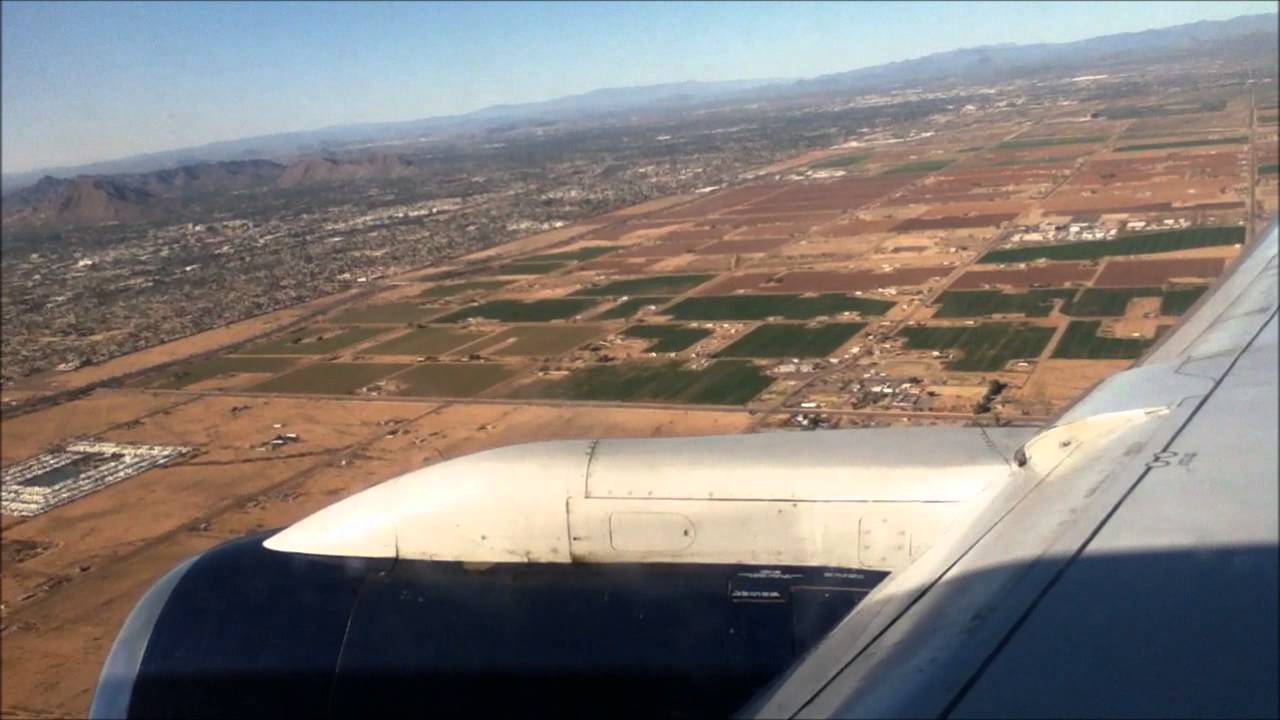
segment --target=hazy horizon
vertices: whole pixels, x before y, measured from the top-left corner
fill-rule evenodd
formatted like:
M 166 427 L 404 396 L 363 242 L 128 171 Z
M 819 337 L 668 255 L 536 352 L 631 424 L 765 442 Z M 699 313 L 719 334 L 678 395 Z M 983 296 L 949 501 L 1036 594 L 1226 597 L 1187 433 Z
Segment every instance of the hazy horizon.
M 249 137 L 365 123 L 402 121 L 468 112 L 495 105 L 534 102 L 606 88 L 767 78 L 805 78 L 981 45 L 1057 42 L 1277 11 L 1277 2 L 1043 3 L 476 3 L 22 3 L 2 2 L 2 169 L 6 175 L 98 162 Z M 957 23 L 965 23 L 965 43 L 955 42 Z

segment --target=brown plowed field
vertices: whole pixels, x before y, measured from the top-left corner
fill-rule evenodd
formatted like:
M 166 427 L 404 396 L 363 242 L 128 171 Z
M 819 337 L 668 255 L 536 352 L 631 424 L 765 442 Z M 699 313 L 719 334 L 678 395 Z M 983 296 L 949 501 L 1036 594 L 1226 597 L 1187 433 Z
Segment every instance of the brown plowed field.
M 752 290 L 758 288 L 761 284 L 773 277 L 778 273 L 756 272 L 725 277 L 703 287 L 696 295 L 720 295 L 731 294 L 740 290 Z
M 632 233 L 647 230 L 653 230 L 678 225 L 678 221 L 634 221 L 600 228 L 591 232 L 583 238 L 586 240 L 603 241 L 616 241 Z
M 1071 282 L 1088 282 L 1097 270 L 1085 263 L 1061 262 L 1023 268 L 980 270 L 971 270 L 966 272 L 950 285 L 949 289 L 956 290 L 979 289 L 987 285 L 993 286 L 1002 285 L 1017 288 L 1026 288 L 1034 284 L 1042 284 L 1049 287 L 1062 286 Z
M 579 266 L 582 270 L 597 272 L 637 274 L 654 263 L 652 258 L 639 258 L 631 259 L 610 258 L 594 260 L 584 263 Z
M 732 239 L 782 238 L 805 234 L 818 224 L 813 222 L 797 222 L 793 223 L 783 223 L 751 226 L 740 229 L 733 234 Z
M 650 258 L 673 257 L 693 250 L 708 243 L 708 239 L 667 241 L 650 244 L 634 246 L 622 251 L 612 254 L 613 258 L 623 259 L 632 258 Z
M 816 235 L 823 237 L 843 237 L 886 232 L 900 221 L 892 218 L 876 220 L 853 220 L 827 225 L 815 231 Z
M 789 243 L 791 239 L 783 237 L 763 237 L 761 238 L 722 240 L 697 249 L 698 254 L 714 255 L 721 254 L 743 254 L 768 252 Z
M 805 223 L 811 226 L 829 222 L 839 217 L 839 212 L 832 211 L 826 212 L 813 212 L 813 208 L 783 207 L 770 207 L 767 212 L 750 207 L 732 211 L 719 219 L 729 223 L 733 227 L 741 228 L 782 223 Z
M 694 219 L 704 217 L 775 194 L 786 186 L 774 184 L 760 184 L 731 189 L 715 193 L 703 199 L 674 209 L 662 215 L 665 219 Z
M 828 209 L 833 210 L 854 209 L 914 182 L 917 178 L 910 175 L 895 175 L 882 177 L 846 179 L 818 184 L 794 185 L 778 194 L 731 213 L 735 215 L 753 212 L 775 212 Z
M 690 229 L 677 230 L 661 235 L 659 241 L 663 243 L 672 242 L 689 242 L 696 241 L 705 242 L 722 239 L 730 231 L 730 227 L 711 226 L 707 227 L 698 227 Z
M 979 214 L 967 216 L 950 216 L 926 218 L 915 218 L 904 221 L 893 227 L 893 231 L 907 231 L 957 228 L 993 227 L 1017 218 L 1017 214 L 997 213 L 990 214 Z
M 1117 287 L 1159 286 L 1171 280 L 1181 278 L 1213 279 L 1218 277 L 1224 269 L 1226 261 L 1220 258 L 1186 258 L 1182 259 L 1108 261 L 1093 285 L 1100 286 Z

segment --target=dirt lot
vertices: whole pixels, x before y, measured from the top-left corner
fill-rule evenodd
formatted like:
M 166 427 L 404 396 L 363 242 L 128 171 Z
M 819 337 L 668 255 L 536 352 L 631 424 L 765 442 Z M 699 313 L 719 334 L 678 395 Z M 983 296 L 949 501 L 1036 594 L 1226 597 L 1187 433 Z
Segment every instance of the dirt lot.
M 950 285 L 950 289 L 959 290 L 1004 286 L 1015 288 L 1027 288 L 1035 284 L 1050 287 L 1062 286 L 1068 283 L 1084 283 L 1089 281 L 1098 269 L 1086 263 L 1057 262 L 1031 266 L 1024 268 L 1014 268 L 966 271 Z
M 1034 414 L 1047 414 L 1066 406 L 1072 400 L 1080 396 L 1098 382 L 1130 366 L 1133 362 L 1129 360 L 1072 360 L 1046 359 L 1040 361 L 1023 387 L 1009 390 L 1009 397 L 1017 400 Z
M 699 248 L 697 252 L 704 255 L 768 253 L 791 242 L 791 238 L 781 237 L 762 237 L 764 238 L 723 240 Z
M 959 228 L 994 227 L 1014 219 L 1018 215 L 1003 213 L 987 213 L 989 214 L 956 215 L 937 217 L 925 217 L 909 219 L 893 227 L 893 231 L 908 231 Z
M 190 398 L 164 393 L 117 390 L 99 390 L 80 400 L 55 406 L 0 422 L 0 456 L 6 464 L 30 457 L 68 438 L 91 435 L 128 421 L 189 402 Z

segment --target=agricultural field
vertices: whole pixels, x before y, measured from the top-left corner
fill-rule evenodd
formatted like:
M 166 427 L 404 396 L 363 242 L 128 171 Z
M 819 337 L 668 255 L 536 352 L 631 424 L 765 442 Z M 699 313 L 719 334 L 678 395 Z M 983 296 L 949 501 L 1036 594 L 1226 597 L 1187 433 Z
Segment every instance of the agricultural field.
M 661 275 L 620 280 L 602 286 L 583 288 L 573 293 L 574 296 L 607 297 L 617 297 L 635 295 L 679 295 L 713 278 L 711 274 L 684 274 L 682 275 Z
M 1101 326 L 1101 320 L 1072 320 L 1053 351 L 1052 357 L 1059 359 L 1137 359 L 1154 341 L 1145 339 L 1123 339 L 1100 337 L 1097 333 Z
M 1163 295 L 1160 309 L 1161 315 L 1170 316 L 1180 316 L 1186 313 L 1204 294 L 1209 286 L 1194 286 L 1190 287 L 1166 290 Z
M 1273 163 L 1258 166 L 1257 171 L 1259 175 L 1274 175 L 1280 172 L 1280 164 Z
M 1115 256 L 1154 254 L 1204 247 L 1241 244 L 1245 237 L 1245 229 L 1241 227 L 1200 227 L 1147 233 L 1122 237 L 1112 240 L 1080 242 L 1066 244 L 996 250 L 987 253 L 978 261 L 984 264 L 1025 262 L 1042 259 L 1051 260 L 1084 260 Z
M 555 252 L 526 257 L 521 260 L 522 263 L 567 262 L 575 262 L 589 260 L 614 252 L 620 248 L 612 245 L 596 246 L 586 246 L 574 250 Z
M 999 314 L 1019 314 L 1029 317 L 1047 317 L 1053 309 L 1055 299 L 1069 300 L 1079 291 L 1069 288 L 1035 289 L 1021 293 L 1007 293 L 993 290 L 981 291 L 945 291 L 935 301 L 938 308 L 932 317 L 938 318 L 959 318 L 980 317 Z
M 814 296 L 792 295 L 745 295 L 711 296 L 687 298 L 662 312 L 677 320 L 759 320 L 775 317 L 797 320 L 811 319 L 815 317 L 837 315 L 844 312 L 855 312 L 868 316 L 881 316 L 897 303 L 832 293 Z
M 506 356 L 543 356 L 563 354 L 601 335 L 604 331 L 601 327 L 593 325 L 556 325 L 552 326 L 532 326 L 514 327 L 468 347 L 468 351 Z
M 632 317 L 645 307 L 652 306 L 660 307 L 671 301 L 671 297 L 632 297 L 620 303 L 595 316 L 595 319 L 605 320 L 618 319 L 626 319 Z
M 866 154 L 855 154 L 832 157 L 822 160 L 808 166 L 812 169 L 835 169 L 848 167 L 859 164 L 867 160 L 871 156 Z
M 1088 136 L 1042 137 L 1017 138 L 999 143 L 995 147 L 999 149 L 1023 149 L 1078 144 L 1087 144 L 1104 142 L 1108 139 L 1108 135 L 1092 135 Z
M 962 355 L 945 363 L 949 369 L 964 372 L 1000 371 L 1012 360 L 1038 358 L 1054 334 L 1054 328 L 1018 323 L 1002 323 L 996 322 L 971 326 L 951 327 L 938 327 L 916 326 L 902 328 L 898 334 L 906 339 L 906 348 L 944 351 L 951 350 L 958 351 Z
M 163 389 L 179 389 L 223 375 L 234 374 L 273 374 L 288 369 L 296 363 L 296 359 L 281 357 L 247 357 L 223 356 L 183 366 L 169 373 L 150 386 Z
M 718 357 L 766 358 L 791 357 L 799 358 L 824 357 L 831 354 L 866 327 L 866 323 L 835 323 L 812 327 L 796 324 L 769 324 L 759 326 L 717 353 Z
M 676 325 L 638 325 L 630 327 L 623 331 L 623 335 L 630 338 L 648 339 L 656 341 L 646 348 L 646 352 L 663 353 L 672 353 L 682 351 L 708 337 L 714 333 L 710 330 Z
M 364 350 L 363 353 L 374 355 L 409 355 L 422 356 L 443 354 L 484 337 L 483 333 L 470 332 L 452 328 L 435 326 L 416 329 L 373 346 Z
M 927 160 L 908 163 L 896 166 L 884 172 L 885 175 L 904 174 L 923 173 L 932 172 L 943 169 L 950 165 L 954 160 Z
M 1174 149 L 1192 147 L 1231 144 L 1240 144 L 1248 142 L 1248 137 L 1242 137 L 1216 138 L 1166 142 L 1130 145 L 1122 146 L 1115 148 L 1114 152 L 1132 152 L 1154 150 Z
M 498 267 L 493 271 L 493 275 L 506 276 L 541 275 L 558 271 L 573 264 L 569 262 L 521 262 L 512 263 Z
M 433 316 L 440 313 L 440 308 L 425 307 L 411 302 L 395 302 L 354 307 L 340 313 L 330 320 L 335 323 L 364 324 L 402 324 L 427 321 Z
M 641 362 L 588 366 L 561 379 L 536 381 L 516 389 L 510 397 L 595 401 L 636 402 L 674 402 L 679 403 L 740 405 L 748 402 L 771 384 L 773 380 L 762 373 L 749 361 L 719 360 L 700 370 L 684 369 L 678 361 L 659 363 Z
M 447 323 L 476 318 L 483 318 L 504 322 L 545 322 L 573 317 L 598 304 L 599 300 L 582 298 L 555 298 L 529 301 L 511 300 L 496 300 L 461 309 L 436 319 L 436 323 Z
M 496 363 L 427 363 L 416 365 L 395 377 L 391 382 L 394 386 L 392 390 L 394 395 L 433 397 L 471 397 L 515 375 L 517 371 L 514 367 Z
M 274 339 L 253 345 L 247 348 L 235 351 L 236 355 L 320 355 L 334 352 L 358 343 L 385 332 L 386 328 L 354 327 L 333 327 L 315 326 L 297 330 Z
M 1194 286 L 1192 287 L 1166 290 L 1158 287 L 1108 288 L 1090 288 L 1083 290 L 1077 298 L 1064 306 L 1063 313 L 1075 317 L 1124 317 L 1128 304 L 1132 299 L 1140 297 L 1161 297 L 1160 311 L 1161 315 L 1176 316 L 1183 314 L 1206 290 L 1206 286 Z
M 349 394 L 397 371 L 411 366 L 400 364 L 378 363 L 338 363 L 334 362 L 308 365 L 249 388 L 252 392 L 275 393 L 321 394 Z
M 512 281 L 500 280 L 475 280 L 443 285 L 433 286 L 419 293 L 418 298 L 446 298 L 458 296 L 469 292 L 495 290 L 510 285 Z

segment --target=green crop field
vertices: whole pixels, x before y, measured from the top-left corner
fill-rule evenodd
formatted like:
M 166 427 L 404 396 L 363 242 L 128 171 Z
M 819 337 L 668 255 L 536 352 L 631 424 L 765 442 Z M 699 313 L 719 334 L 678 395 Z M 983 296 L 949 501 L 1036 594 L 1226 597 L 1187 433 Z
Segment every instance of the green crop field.
M 315 326 L 298 330 L 235 352 L 238 355 L 319 355 L 334 352 L 387 331 L 385 328 L 358 327 L 329 327 Z
M 1113 256 L 1155 254 L 1201 247 L 1239 244 L 1244 241 L 1245 228 L 1236 226 L 1203 227 L 1154 232 L 1122 237 L 1112 240 L 1081 242 L 1057 245 L 996 250 L 986 253 L 978 263 L 1010 263 L 1025 262 L 1039 259 L 1054 260 L 1085 260 Z
M 583 288 L 571 294 L 575 296 L 616 297 L 634 295 L 679 295 L 715 277 L 710 274 L 684 274 L 680 275 L 663 275 L 620 280 L 598 287 Z
M 1000 167 L 1004 167 L 1039 164 L 1045 164 L 1066 161 L 1074 159 L 1068 156 L 1052 156 L 1054 157 L 1034 158 L 1012 158 L 994 163 L 993 166 Z
M 812 169 L 828 169 L 841 168 L 859 164 L 867 160 L 870 156 L 866 154 L 856 155 L 846 155 L 828 158 L 814 163 L 809 166 Z
M 944 168 L 951 164 L 953 160 L 948 159 L 946 160 L 927 160 L 908 163 L 894 167 L 882 173 L 888 175 L 892 174 L 915 173 L 933 172 Z
M 1097 334 L 1102 322 L 1097 320 L 1085 321 L 1071 321 L 1054 350 L 1052 357 L 1062 359 L 1137 359 L 1152 344 L 1153 340 L 1141 339 L 1122 339 L 1099 337 Z
M 558 261 L 573 262 L 593 259 L 619 250 L 620 246 L 587 246 L 573 250 L 549 253 L 523 258 L 522 263 L 554 262 Z
M 273 374 L 292 367 L 297 362 L 294 358 L 274 357 L 245 357 L 223 356 L 186 365 L 169 372 L 160 380 L 150 385 L 157 388 L 172 389 L 181 388 L 222 375 L 234 373 L 262 373 Z
M 708 337 L 712 334 L 711 330 L 674 325 L 638 325 L 627 328 L 622 334 L 632 338 L 648 339 L 657 341 L 647 347 L 647 352 L 664 353 L 671 353 L 681 351 Z
M 1194 114 L 1212 112 L 1220 112 L 1226 108 L 1226 100 L 1206 100 L 1208 101 L 1175 102 L 1153 105 L 1131 105 L 1105 109 L 1100 112 L 1101 116 L 1110 119 L 1134 119 L 1148 117 L 1165 117 L 1186 114 Z
M 359 363 L 319 363 L 303 367 L 254 386 L 249 390 L 259 392 L 326 394 L 349 394 L 373 382 L 409 366 L 401 364 Z
M 1190 308 L 1207 290 L 1208 286 L 1194 286 L 1165 291 L 1161 304 L 1161 314 L 1168 316 L 1180 316 L 1186 313 Z
M 1092 135 L 1090 136 L 1066 137 L 1047 137 L 1017 138 L 999 143 L 995 148 L 1002 149 L 1022 149 L 1064 145 L 1096 143 L 1107 141 L 1108 135 Z
M 439 308 L 424 307 L 412 302 L 397 302 L 353 307 L 344 311 L 331 320 L 336 323 L 369 324 L 401 324 L 425 321 L 435 314 L 441 312 Z
M 894 306 L 894 302 L 831 293 L 814 296 L 790 295 L 747 295 L 711 296 L 688 298 L 663 311 L 677 320 L 757 320 L 772 317 L 780 317 L 788 319 L 806 319 L 848 311 L 855 311 L 867 316 L 880 316 Z
M 1280 173 L 1280 164 L 1267 164 L 1258 166 L 1257 172 L 1261 175 L 1274 174 Z
M 558 325 L 556 326 L 531 326 L 511 328 L 468 348 L 476 352 L 508 356 L 531 355 L 558 355 L 569 351 L 601 335 L 604 331 L 600 326 L 590 325 Z
M 538 275 L 551 273 L 568 266 L 570 262 L 515 262 L 495 269 L 494 275 Z
M 437 355 L 446 353 L 483 337 L 483 333 L 476 333 L 445 327 L 428 327 L 414 330 L 376 345 L 363 352 L 373 355 Z
M 671 301 L 671 297 L 632 297 L 620 303 L 599 314 L 594 318 L 605 320 L 630 318 L 646 306 L 661 306 Z
M 1139 297 L 1161 297 L 1160 314 L 1168 316 L 1180 316 L 1206 291 L 1207 286 L 1193 286 L 1168 290 L 1157 287 L 1107 288 L 1093 288 L 1085 289 L 1076 300 L 1063 309 L 1064 314 L 1076 317 L 1119 317 L 1124 315 L 1128 304 L 1131 299 Z
M 1171 149 L 1212 145 L 1233 144 L 1247 143 L 1247 137 L 1238 137 L 1203 139 L 1132 145 L 1122 146 L 1115 148 L 1115 152 L 1129 152 L 1150 150 Z
M 472 318 L 481 317 L 504 322 L 541 322 L 572 317 L 596 305 L 599 301 L 594 299 L 580 298 L 554 298 L 550 299 L 528 301 L 506 300 L 496 300 L 461 309 L 436 319 L 435 322 L 446 323 Z
M 957 327 L 905 327 L 898 333 L 907 339 L 907 347 L 911 349 L 953 350 L 960 351 L 961 356 L 948 362 L 946 367 L 958 371 L 995 371 L 1003 369 L 1010 360 L 1037 358 L 1052 337 L 1055 329 L 1020 323 L 986 323 L 981 325 Z
M 773 381 L 748 361 L 722 360 L 696 371 L 682 368 L 677 361 L 660 363 L 640 362 L 588 366 L 562 379 L 539 381 L 517 388 L 511 397 L 627 402 L 666 402 L 740 405 L 746 403 L 770 385 Z
M 829 355 L 866 327 L 866 323 L 837 323 L 810 328 L 796 324 L 770 324 L 757 327 L 716 354 L 721 357 L 744 357 L 761 358 L 784 357 L 821 357 Z
M 1074 289 L 1034 289 L 1023 293 L 1005 293 L 998 291 L 947 291 L 941 294 L 936 302 L 938 308 L 933 317 L 938 318 L 956 318 L 979 317 L 997 314 L 1020 314 L 1030 317 L 1047 317 L 1052 310 L 1054 298 L 1069 300 L 1078 291 Z
M 398 395 L 442 397 L 471 397 L 513 376 L 517 370 L 510 366 L 493 363 L 429 363 L 416 365 L 394 379 L 403 387 L 394 393 Z
M 427 298 L 440 298 L 451 297 L 474 291 L 497 289 L 509 285 L 512 281 L 498 280 L 478 280 L 444 285 L 440 285 L 428 288 L 419 294 L 418 297 Z

